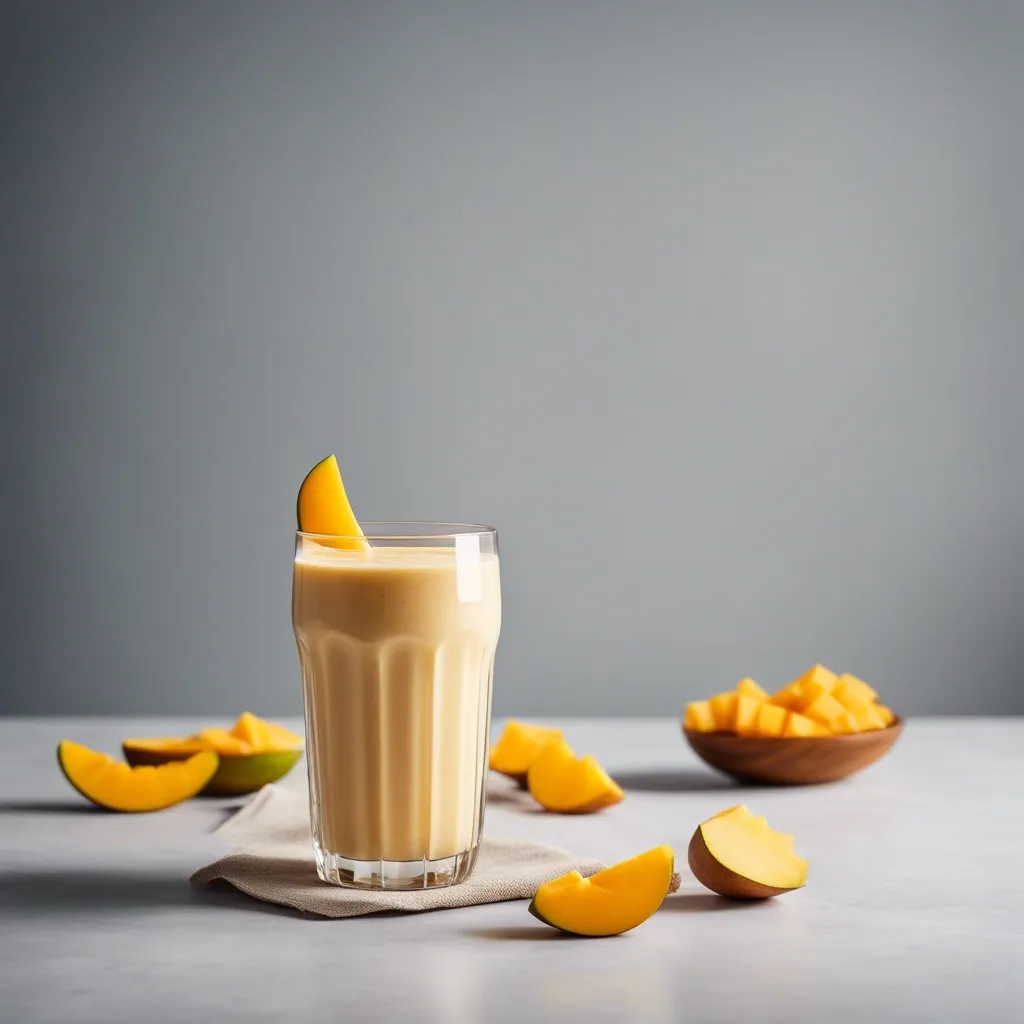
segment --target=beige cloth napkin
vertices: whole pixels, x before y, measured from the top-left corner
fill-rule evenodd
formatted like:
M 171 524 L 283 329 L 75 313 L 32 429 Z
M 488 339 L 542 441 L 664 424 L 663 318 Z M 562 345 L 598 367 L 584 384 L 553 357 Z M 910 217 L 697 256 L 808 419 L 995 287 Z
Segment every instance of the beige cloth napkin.
M 307 799 L 305 791 L 268 784 L 247 805 L 217 830 L 218 834 L 237 837 L 242 844 L 237 850 L 192 874 L 191 883 L 203 886 L 222 879 L 249 896 L 323 917 L 342 918 L 388 911 L 416 912 L 530 898 L 541 884 L 574 870 L 588 877 L 605 867 L 600 861 L 577 856 L 557 848 L 530 842 L 493 838 L 484 838 L 475 869 L 469 880 L 449 887 L 410 891 L 369 891 L 339 887 L 322 882 L 317 875 L 312 852 Z

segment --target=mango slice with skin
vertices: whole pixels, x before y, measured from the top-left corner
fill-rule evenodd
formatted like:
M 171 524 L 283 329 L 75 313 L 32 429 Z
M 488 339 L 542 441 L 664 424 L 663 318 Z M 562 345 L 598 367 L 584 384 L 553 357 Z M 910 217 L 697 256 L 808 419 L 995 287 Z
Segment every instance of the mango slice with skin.
M 160 810 L 174 805 L 199 793 L 214 775 L 218 766 L 218 756 L 211 751 L 199 751 L 185 760 L 154 767 L 133 767 L 126 763 L 115 761 L 107 755 L 65 739 L 57 747 L 58 763 L 69 783 L 84 797 L 100 807 L 114 811 L 139 813 Z
M 218 727 L 207 728 L 192 736 L 130 738 L 123 741 L 122 748 L 127 762 L 133 766 L 156 766 L 184 760 L 202 750 L 215 752 L 220 758 L 216 772 L 202 791 L 210 795 L 239 795 L 252 792 L 283 777 L 297 763 L 302 753 L 302 738 L 280 725 L 259 718 L 244 711 L 231 731 Z
M 547 743 L 562 738 L 562 732 L 557 729 L 527 724 L 512 720 L 507 723 L 501 735 L 489 752 L 489 768 L 524 784 L 529 767 Z
M 660 907 L 672 885 L 674 866 L 674 853 L 672 847 L 663 845 L 605 869 L 586 879 L 574 871 L 540 887 L 529 907 L 530 913 L 548 925 L 571 934 L 593 937 L 617 935 L 635 928 L 646 920 Z
M 549 742 L 532 762 L 527 773 L 527 786 L 534 799 L 547 810 L 564 813 L 588 813 L 597 811 L 622 801 L 624 797 L 623 791 L 608 775 L 592 755 L 577 758 L 569 744 L 561 738 Z
M 739 805 L 718 813 L 701 824 L 694 833 L 688 848 L 688 862 L 696 878 L 709 889 L 725 896 L 741 899 L 758 899 L 778 895 L 804 886 L 807 875 L 807 862 L 794 853 L 791 835 L 773 832 L 764 818 L 753 816 L 745 805 Z
M 297 500 L 297 518 L 299 530 L 305 533 L 320 535 L 319 543 L 325 546 L 356 550 L 366 550 L 369 546 L 348 500 L 335 455 L 332 454 L 313 467 L 301 484 Z

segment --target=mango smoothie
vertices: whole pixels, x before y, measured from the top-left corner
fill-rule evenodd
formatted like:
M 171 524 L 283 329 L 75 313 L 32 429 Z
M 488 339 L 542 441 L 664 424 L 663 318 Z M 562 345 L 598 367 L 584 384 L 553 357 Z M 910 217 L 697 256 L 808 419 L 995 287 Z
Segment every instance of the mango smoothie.
M 421 888 L 460 882 L 472 872 L 482 828 L 494 658 L 502 619 L 496 535 L 489 528 L 406 523 L 366 526 L 371 536 L 298 533 L 294 565 L 292 615 L 302 674 L 313 843 L 320 877 L 336 884 L 376 888 Z

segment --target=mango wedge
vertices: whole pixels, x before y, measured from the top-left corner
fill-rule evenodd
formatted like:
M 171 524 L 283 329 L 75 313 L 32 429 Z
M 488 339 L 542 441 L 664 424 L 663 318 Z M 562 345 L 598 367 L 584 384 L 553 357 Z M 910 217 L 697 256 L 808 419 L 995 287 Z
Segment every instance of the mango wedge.
M 353 512 L 346 494 L 335 455 L 332 454 L 313 467 L 302 482 L 297 499 L 297 517 L 299 531 L 323 536 L 318 542 L 326 546 L 358 550 L 368 549 L 363 532 Z
M 211 751 L 201 751 L 180 762 L 166 764 L 159 767 L 133 767 L 125 763 L 115 761 L 107 755 L 66 739 L 60 743 L 57 750 L 58 764 L 69 783 L 85 798 L 107 810 L 138 813 L 164 809 L 198 794 L 207 784 L 217 770 L 219 757 Z
M 489 768 L 516 780 L 525 786 L 528 769 L 541 751 L 549 742 L 563 738 L 560 730 L 527 724 L 512 720 L 507 723 L 499 739 L 489 751 Z
M 558 739 L 548 743 L 531 764 L 527 773 L 527 784 L 530 794 L 547 810 L 563 813 L 592 813 L 624 800 L 624 792 L 607 774 L 592 755 L 577 758 L 572 749 L 564 740 Z
M 708 888 L 722 895 L 738 899 L 761 899 L 782 894 L 804 886 L 809 865 L 793 851 L 793 836 L 773 831 L 764 818 L 753 816 L 745 805 L 738 805 L 720 812 L 703 822 L 694 833 L 688 849 L 688 861 L 695 877 Z
M 663 845 L 585 878 L 574 871 L 540 887 L 529 907 L 530 913 L 548 925 L 571 934 L 594 937 L 616 935 L 631 930 L 649 918 L 662 904 L 672 884 L 674 865 L 673 847 Z

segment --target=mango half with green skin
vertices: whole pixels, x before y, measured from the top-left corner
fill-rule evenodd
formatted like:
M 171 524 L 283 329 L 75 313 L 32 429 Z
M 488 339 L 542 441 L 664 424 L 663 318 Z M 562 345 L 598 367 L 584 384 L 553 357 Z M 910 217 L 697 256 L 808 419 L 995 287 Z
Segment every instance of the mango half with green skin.
M 292 769 L 303 753 L 300 748 L 232 754 L 220 752 L 217 770 L 201 792 L 207 795 L 230 796 L 248 794 L 280 779 Z M 158 737 L 154 738 L 129 738 L 121 745 L 126 760 L 130 766 L 157 766 L 175 761 L 184 761 L 199 752 L 211 750 L 209 743 L 190 737 Z

